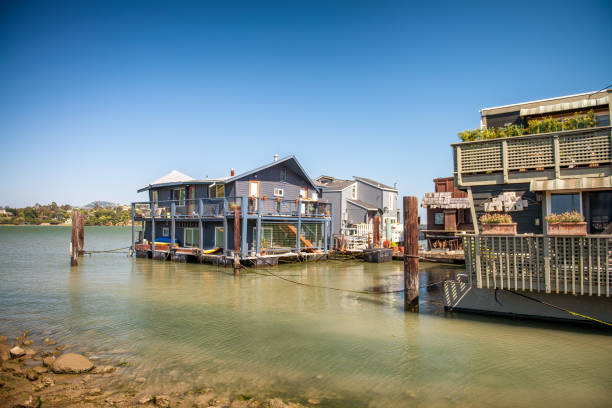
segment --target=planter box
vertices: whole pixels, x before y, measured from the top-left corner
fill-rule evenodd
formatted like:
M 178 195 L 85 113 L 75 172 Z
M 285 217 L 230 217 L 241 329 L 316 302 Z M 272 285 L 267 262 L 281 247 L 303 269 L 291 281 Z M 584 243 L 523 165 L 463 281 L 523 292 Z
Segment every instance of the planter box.
M 548 235 L 587 235 L 587 222 L 562 222 L 560 223 L 548 223 Z
M 517 223 L 482 223 L 482 234 L 487 235 L 517 235 Z

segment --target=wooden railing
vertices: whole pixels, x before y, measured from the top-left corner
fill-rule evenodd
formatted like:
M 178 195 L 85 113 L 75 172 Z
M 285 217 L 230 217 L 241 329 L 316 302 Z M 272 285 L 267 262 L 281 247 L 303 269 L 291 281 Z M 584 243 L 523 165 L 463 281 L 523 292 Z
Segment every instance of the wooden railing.
M 612 235 L 558 236 L 523 234 L 510 236 L 474 235 L 464 235 L 463 240 L 467 272 L 471 285 L 481 288 L 493 288 L 584 295 L 610 296 L 612 264 Z
M 572 130 L 560 132 L 452 144 L 454 152 L 455 175 L 459 186 L 470 184 L 464 182 L 465 178 L 472 175 L 498 173 L 502 174 L 503 178 L 494 178 L 507 183 L 511 172 L 520 172 L 550 170 L 551 178 L 560 178 L 562 168 L 572 168 L 580 166 L 597 166 L 604 164 L 612 163 L 612 133 L 609 126 L 595 128 Z

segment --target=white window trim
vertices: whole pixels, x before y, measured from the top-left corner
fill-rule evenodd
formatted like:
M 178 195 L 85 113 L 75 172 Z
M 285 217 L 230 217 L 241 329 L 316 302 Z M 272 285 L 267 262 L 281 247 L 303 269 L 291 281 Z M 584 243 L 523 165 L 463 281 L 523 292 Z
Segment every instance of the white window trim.
M 284 197 L 284 190 L 283 188 L 275 187 L 274 190 L 274 196 L 277 197 Z
M 193 231 L 197 232 L 198 241 L 198 245 L 196 246 L 194 246 L 192 241 L 190 248 L 191 247 L 193 247 L 194 248 L 199 246 L 199 232 L 198 228 L 184 228 L 184 237 L 183 244 L 186 248 L 187 246 L 187 238 L 186 240 L 187 231 L 189 230 Z M 192 233 L 192 239 L 193 237 L 193 232 Z M 191 240 L 193 241 L 193 239 Z
M 225 243 L 222 244 L 224 245 L 219 245 L 219 243 L 217 241 L 217 231 L 219 230 L 223 231 L 224 228 L 222 227 L 215 227 L 215 247 L 225 246 Z
M 545 217 L 551 214 L 552 211 L 551 206 L 551 195 L 556 194 L 579 194 L 579 209 L 581 214 L 584 215 L 583 210 L 583 198 L 581 190 L 565 190 L 561 191 L 555 192 L 550 191 L 546 191 L 545 194 L 546 205 L 542 207 L 545 209 L 545 213 L 543 217 L 543 222 L 542 224 L 545 232 L 549 229 Z

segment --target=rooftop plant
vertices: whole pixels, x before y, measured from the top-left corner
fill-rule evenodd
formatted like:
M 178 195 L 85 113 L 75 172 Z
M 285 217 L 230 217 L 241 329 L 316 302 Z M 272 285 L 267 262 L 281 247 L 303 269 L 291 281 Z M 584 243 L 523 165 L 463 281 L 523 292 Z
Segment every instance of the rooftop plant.
M 484 224 L 509 224 L 513 222 L 511 216 L 506 213 L 486 213 L 479 218 L 480 222 Z
M 507 123 L 504 127 L 468 130 L 458 133 L 459 138 L 464 142 L 470 141 L 485 140 L 525 135 L 586 128 L 597 126 L 598 123 L 593 110 L 586 112 L 576 112 L 572 117 L 560 120 L 552 118 L 552 116 L 529 120 L 527 127 Z
M 579 212 L 575 211 L 566 212 L 559 214 L 554 213 L 549 215 L 544 218 L 549 223 L 576 223 L 584 221 L 584 217 Z

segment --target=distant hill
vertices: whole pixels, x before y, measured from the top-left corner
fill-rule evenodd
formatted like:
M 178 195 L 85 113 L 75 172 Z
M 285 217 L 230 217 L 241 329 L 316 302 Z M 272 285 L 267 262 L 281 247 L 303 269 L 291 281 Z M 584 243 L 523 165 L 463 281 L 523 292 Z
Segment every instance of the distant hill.
M 81 208 L 90 209 L 97 207 L 95 206 L 102 208 L 113 208 L 122 205 L 118 203 L 114 203 L 106 201 L 94 201 L 84 206 Z

